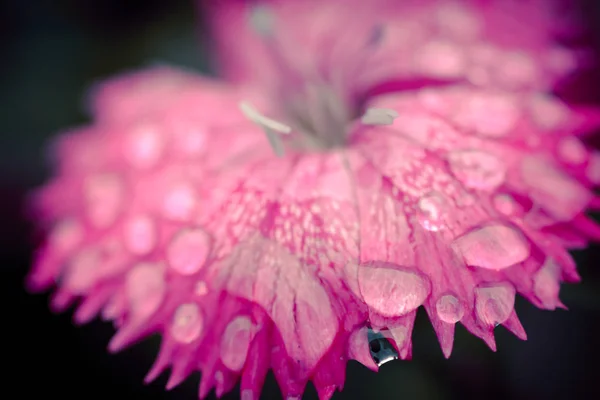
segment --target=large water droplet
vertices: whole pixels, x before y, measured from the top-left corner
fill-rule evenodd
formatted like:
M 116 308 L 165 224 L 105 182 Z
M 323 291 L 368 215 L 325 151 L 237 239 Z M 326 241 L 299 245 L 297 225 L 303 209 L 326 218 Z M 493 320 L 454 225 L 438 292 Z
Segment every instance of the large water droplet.
M 383 263 L 362 264 L 358 269 L 358 278 L 361 294 L 366 304 L 374 311 L 384 316 L 399 316 L 404 315 L 414 310 L 422 304 L 429 294 L 430 290 L 430 285 L 428 281 L 418 273 L 403 269 L 393 264 Z
M 566 137 L 561 139 L 557 147 L 558 156 L 559 156 L 561 160 L 569 164 L 576 165 L 582 164 L 586 161 L 587 157 L 587 152 L 584 145 L 576 138 L 572 137 Z
M 107 227 L 114 222 L 120 212 L 124 195 L 124 185 L 120 177 L 115 174 L 106 173 L 105 174 L 94 175 L 87 178 L 84 184 L 84 193 L 86 200 L 86 207 L 87 215 L 92 224 L 98 227 L 103 228 Z
M 164 279 L 164 271 L 160 266 L 148 263 L 137 264 L 127 275 L 125 286 L 127 296 L 132 313 L 135 317 L 144 318 L 152 314 L 158 309 L 162 302 L 166 293 L 167 288 Z
M 197 339 L 200 335 L 204 326 L 204 322 L 198 306 L 194 303 L 186 303 L 188 304 L 183 304 L 178 307 L 174 314 L 171 326 L 170 331 L 174 339 L 182 343 L 190 343 Z
M 129 134 L 128 141 L 126 145 L 126 158 L 134 167 L 142 169 L 153 167 L 158 161 L 162 155 L 164 145 L 162 137 L 156 128 L 150 125 L 143 125 L 138 127 Z
M 464 260 L 467 265 L 479 267 L 494 270 L 501 270 L 521 262 L 528 258 L 530 254 L 530 245 L 521 232 L 511 227 L 499 224 L 477 228 L 456 239 L 452 245 L 455 250 L 463 256 Z
M 438 78 L 453 78 L 458 76 L 464 72 L 466 66 L 464 53 L 459 47 L 450 42 L 444 41 L 432 41 L 421 48 L 420 52 L 415 59 L 415 67 L 420 72 L 424 72 Z
M 507 283 L 500 283 L 496 284 L 478 286 L 475 290 L 475 307 L 477 315 L 481 321 L 491 326 L 495 326 L 504 322 L 508 319 L 514 308 L 515 296 L 516 292 L 514 287 Z
M 163 200 L 162 209 L 164 216 L 169 219 L 177 221 L 188 221 L 192 216 L 196 203 L 196 198 L 194 188 L 190 185 L 182 182 L 181 184 L 175 185 L 166 193 Z
M 248 317 L 238 317 L 228 324 L 222 337 L 220 352 L 220 356 L 223 363 L 227 368 L 233 371 L 240 371 L 243 367 L 246 360 L 247 354 L 253 335 L 253 325 Z
M 531 116 L 534 122 L 540 128 L 544 130 L 554 130 L 559 128 L 568 121 L 569 115 L 569 109 L 558 99 L 549 95 L 537 94 L 531 98 L 529 105 Z
M 506 172 L 505 164 L 495 156 L 491 154 L 477 150 L 462 150 L 449 153 L 447 157 L 452 172 L 467 188 L 488 191 L 493 191 L 499 187 L 504 181 Z
M 461 101 L 460 106 L 455 116 L 455 121 L 461 126 L 474 132 L 487 137 L 498 138 L 506 136 L 512 130 L 520 115 L 520 111 L 515 105 L 514 99 L 508 95 L 484 92 L 469 94 L 468 97 Z
M 538 77 L 538 69 L 533 59 L 527 54 L 523 52 L 518 52 L 508 52 L 504 53 L 498 66 L 498 80 L 511 88 L 521 88 L 533 84 Z
M 128 250 L 135 255 L 143 255 L 149 253 L 155 246 L 157 238 L 156 228 L 154 222 L 149 216 L 140 215 L 132 218 L 126 222 L 124 230 L 125 244 Z
M 380 332 L 376 332 L 369 328 L 367 336 L 368 339 L 371 356 L 378 367 L 380 367 L 387 362 L 395 360 L 399 358 L 399 354 L 394 347 L 386 337 Z
M 83 230 L 80 223 L 77 221 L 72 219 L 68 219 L 60 222 L 53 228 L 49 238 L 50 241 L 55 250 L 63 252 L 68 252 L 74 250 L 83 238 Z
M 464 314 L 464 308 L 460 300 L 453 295 L 447 294 L 440 297 L 436 303 L 436 311 L 440 319 L 445 322 L 450 323 L 455 323 L 461 320 Z
M 194 274 L 200 270 L 207 259 L 210 247 L 210 241 L 207 233 L 200 229 L 187 229 L 179 232 L 175 235 L 169 244 L 167 250 L 167 259 L 170 266 L 182 275 L 190 275 Z
M 432 192 L 420 198 L 417 205 L 417 218 L 419 222 L 426 230 L 436 232 L 443 229 L 446 224 L 449 211 L 450 211 L 448 202 L 440 193 Z
M 493 197 L 493 201 L 494 207 L 501 213 L 507 216 L 511 216 L 517 211 L 518 207 L 513 197 L 508 194 L 499 194 Z
M 525 184 L 529 186 L 529 195 L 531 199 L 552 217 L 559 221 L 569 221 L 585 209 L 591 198 L 591 194 L 587 188 L 558 168 L 551 160 L 541 156 L 529 156 L 522 161 L 521 168 L 521 175 Z
M 552 258 L 548 258 L 542 266 L 536 273 L 534 276 L 534 282 L 533 289 L 535 294 L 542 302 L 546 309 L 555 309 L 560 303 L 559 299 L 560 283 L 560 268 L 556 262 Z
M 99 252 L 96 248 L 89 248 L 83 250 L 75 255 L 68 268 L 64 280 L 64 284 L 71 292 L 78 294 L 83 293 L 86 291 L 93 285 L 97 278 L 98 274 L 98 270 L 101 266 Z

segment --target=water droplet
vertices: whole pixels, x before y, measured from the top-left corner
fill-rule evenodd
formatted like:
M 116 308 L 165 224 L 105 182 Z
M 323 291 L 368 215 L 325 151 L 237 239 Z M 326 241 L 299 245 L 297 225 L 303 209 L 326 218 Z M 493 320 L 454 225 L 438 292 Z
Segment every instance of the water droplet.
M 153 167 L 158 161 L 162 155 L 163 148 L 164 146 L 162 137 L 156 128 L 150 125 L 143 125 L 138 127 L 130 133 L 126 147 L 127 154 L 126 155 L 128 161 L 136 168 L 144 169 Z
M 176 137 L 174 143 L 179 153 L 185 156 L 198 156 L 202 153 L 206 146 L 207 134 L 203 129 L 193 126 L 184 126 L 182 121 L 182 126 L 177 127 L 175 133 Z
M 521 262 L 528 258 L 530 254 L 530 245 L 521 232 L 511 227 L 501 224 L 497 224 L 474 229 L 455 240 L 452 245 L 455 250 L 462 255 L 466 264 L 472 266 L 495 270 L 501 270 Z
M 503 323 L 508 319 L 514 308 L 515 296 L 516 292 L 514 287 L 507 283 L 499 283 L 497 284 L 479 286 L 475 288 L 475 307 L 477 315 L 481 321 L 492 326 L 496 326 Z
M 508 95 L 492 92 L 485 92 L 481 91 L 470 94 L 461 102 L 454 118 L 457 124 L 476 133 L 486 137 L 496 138 L 500 138 L 505 136 L 511 132 L 520 115 L 520 110 L 516 107 L 514 98 Z
M 455 296 L 450 294 L 446 294 L 439 298 L 436 304 L 436 311 L 440 319 L 445 322 L 450 323 L 455 323 L 461 320 L 464 314 L 464 308 L 461 302 Z
M 124 230 L 125 238 L 125 245 L 130 252 L 136 255 L 144 255 L 152 251 L 156 243 L 157 237 L 156 228 L 154 222 L 149 216 L 140 215 L 132 218 L 126 222 Z
M 170 266 L 172 268 L 182 275 L 190 275 L 194 274 L 200 270 L 207 259 L 210 247 L 210 241 L 207 233 L 200 229 L 186 229 L 177 233 L 170 242 L 167 249 L 167 259 Z
M 402 269 L 393 264 L 383 263 L 372 263 L 361 265 L 358 270 L 359 287 L 364 301 L 372 310 L 384 316 L 399 316 L 404 315 L 414 310 L 422 304 L 429 294 L 430 290 L 430 284 L 425 278 L 415 272 Z
M 248 350 L 254 333 L 252 323 L 248 317 L 238 317 L 228 324 L 222 337 L 220 352 L 220 356 L 223 363 L 228 369 L 236 372 L 241 371 L 246 360 Z
M 534 122 L 540 128 L 547 131 L 560 128 L 568 119 L 569 115 L 569 109 L 558 99 L 549 95 L 537 94 L 530 99 L 529 106 L 531 116 Z
M 124 185 L 121 179 L 117 174 L 106 174 L 94 175 L 87 178 L 84 184 L 84 192 L 86 200 L 86 207 L 87 215 L 92 224 L 100 228 L 105 228 L 112 224 L 116 219 L 121 209 L 124 193 Z
M 368 339 L 371 356 L 378 367 L 380 367 L 387 362 L 395 360 L 399 358 L 399 354 L 394 347 L 386 337 L 380 332 L 376 332 L 369 328 L 367 336 Z
M 93 285 L 97 278 L 98 273 L 98 269 L 100 266 L 100 259 L 98 250 L 94 248 L 87 248 L 76 254 L 70 263 L 65 277 L 64 284 L 70 291 L 77 294 L 86 292 Z
M 600 152 L 593 151 L 590 155 L 585 171 L 586 177 L 594 184 L 600 184 Z
M 560 266 L 551 258 L 547 258 L 545 262 L 542 266 L 536 273 L 534 276 L 534 284 L 533 289 L 535 294 L 542 302 L 545 308 L 553 310 L 560 304 L 559 297 L 558 297 L 560 289 Z
M 505 164 L 495 156 L 491 154 L 477 150 L 463 150 L 459 151 L 454 151 L 448 154 L 448 160 L 451 170 L 455 177 L 461 181 L 467 188 L 472 189 L 488 191 L 493 191 L 499 187 L 504 181 L 506 172 Z
M 499 64 L 498 79 L 504 84 L 512 88 L 519 88 L 533 84 L 538 76 L 538 72 L 537 67 L 534 61 L 528 54 L 521 52 L 507 52 L 502 55 L 503 60 Z
M 160 306 L 163 300 L 167 290 L 164 278 L 164 271 L 160 266 L 148 263 L 141 263 L 136 266 L 127 274 L 125 286 L 127 296 L 132 312 L 135 317 L 142 318 L 148 317 L 156 311 Z
M 440 34 L 445 37 L 451 37 L 461 41 L 478 39 L 481 29 L 481 20 L 475 16 L 470 9 L 456 3 L 447 3 L 436 7 L 436 18 L 438 26 L 440 29 Z
M 430 192 L 430 193 L 420 198 L 417 205 L 417 218 L 419 222 L 426 230 L 436 232 L 441 230 L 445 227 L 449 209 L 449 205 L 445 198 L 439 192 Z
M 241 400 L 255 400 L 254 391 L 251 389 L 245 389 L 241 391 Z
M 518 207 L 513 197 L 507 194 L 499 194 L 493 197 L 493 201 L 494 207 L 501 213 L 507 216 L 513 215 L 517 211 Z
M 53 228 L 49 239 L 54 249 L 63 252 L 68 252 L 74 250 L 83 238 L 83 230 L 79 222 L 72 219 L 68 219 L 60 222 Z
M 586 208 L 591 197 L 591 193 L 587 189 L 587 188 L 555 166 L 553 161 L 541 156 L 529 156 L 522 161 L 521 168 L 521 175 L 524 182 L 529 188 L 529 195 L 531 199 L 553 218 L 559 221 L 568 221 L 572 219 Z
M 208 292 L 208 288 L 205 282 L 203 281 L 198 281 L 195 286 L 194 291 L 195 295 L 199 296 L 203 296 L 207 294 Z
M 558 154 L 561 160 L 569 164 L 576 165 L 582 164 L 586 161 L 587 157 L 587 152 L 585 146 L 577 139 L 573 137 L 565 137 L 559 141 L 557 149 Z
M 204 326 L 204 322 L 198 306 L 194 303 L 186 303 L 188 304 L 183 304 L 178 307 L 174 314 L 171 326 L 170 331 L 174 339 L 182 343 L 190 343 L 197 339 L 200 335 Z
M 422 72 L 440 78 L 453 78 L 458 76 L 464 72 L 465 68 L 465 58 L 461 49 L 450 42 L 442 41 L 432 41 L 424 45 L 415 59 L 415 67 L 418 72 Z
M 165 217 L 172 220 L 179 221 L 186 221 L 190 219 L 194 211 L 196 203 L 196 199 L 194 189 L 190 184 L 181 183 L 171 188 L 166 194 L 163 201 L 162 209 Z

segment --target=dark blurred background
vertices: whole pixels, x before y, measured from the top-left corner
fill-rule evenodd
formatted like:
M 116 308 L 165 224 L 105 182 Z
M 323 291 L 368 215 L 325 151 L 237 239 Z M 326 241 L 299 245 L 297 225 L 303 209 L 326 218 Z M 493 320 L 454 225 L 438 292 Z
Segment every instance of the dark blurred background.
M 88 121 L 84 103 L 86 88 L 98 80 L 124 71 L 164 61 L 208 72 L 207 54 L 199 39 L 204 36 L 195 23 L 197 14 L 191 0 L 3 0 L 0 4 L 0 275 L 3 315 L 0 323 L 2 339 L 3 390 L 9 399 L 59 398 L 197 399 L 198 373 L 170 392 L 165 392 L 166 373 L 149 386 L 141 383 L 157 352 L 159 339 L 154 337 L 116 355 L 108 355 L 106 346 L 113 332 L 112 325 L 97 321 L 80 328 L 73 327 L 70 313 L 55 315 L 48 310 L 48 295 L 30 295 L 23 289 L 23 280 L 31 259 L 33 238 L 31 226 L 23 216 L 22 205 L 25 194 L 49 176 L 50 171 L 44 149 L 50 137 L 62 129 Z M 502 328 L 497 328 L 498 353 L 494 353 L 458 325 L 454 351 L 449 361 L 443 358 L 433 331 L 422 309 L 418 317 L 414 334 L 414 361 L 387 363 L 378 375 L 351 361 L 345 391 L 335 395 L 334 399 L 401 399 L 506 398 L 521 399 L 576 398 L 600 399 L 600 247 L 593 246 L 576 254 L 583 280 L 581 285 L 562 287 L 561 298 L 571 310 L 551 312 L 539 310 L 519 299 L 516 307 L 529 336 L 529 341 L 521 342 Z M 564 92 L 580 101 L 600 101 L 599 69 L 594 67 L 577 79 L 571 79 Z M 580 10 L 587 33 L 586 41 L 600 55 L 600 1 L 590 0 L 572 3 Z M 280 395 L 273 377 L 268 377 L 263 399 L 279 399 Z M 317 399 L 311 385 L 304 399 Z M 237 388 L 227 399 L 239 399 Z

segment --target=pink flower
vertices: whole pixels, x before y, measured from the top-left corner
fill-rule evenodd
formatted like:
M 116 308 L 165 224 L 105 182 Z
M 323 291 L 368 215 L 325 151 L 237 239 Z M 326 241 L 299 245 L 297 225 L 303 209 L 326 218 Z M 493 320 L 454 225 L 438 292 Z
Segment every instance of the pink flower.
M 472 60 L 445 86 L 423 85 L 440 78 L 427 61 L 420 70 L 412 65 L 422 54 L 409 49 L 412 37 L 403 42 L 402 30 L 392 23 L 387 1 L 379 7 L 347 10 L 337 2 L 276 3 L 254 16 L 257 39 L 242 34 L 240 43 L 231 42 L 226 69 L 240 84 L 235 86 L 164 67 L 124 76 L 97 87 L 92 100 L 95 124 L 63 135 L 55 147 L 58 175 L 33 197 L 40 224 L 49 231 L 47 242 L 40 250 L 28 283 L 36 290 L 58 285 L 52 305 L 60 311 L 81 297 L 74 319 L 82 324 L 100 313 L 119 328 L 108 347 L 115 352 L 155 331 L 163 334 L 162 348 L 148 381 L 171 365 L 170 389 L 195 370 L 202 370 L 199 396 L 204 398 L 214 385 L 218 396 L 230 390 L 241 376 L 241 398 L 257 400 L 267 371 L 272 368 L 286 399 L 300 398 L 309 379 L 324 400 L 343 387 L 346 361 L 354 358 L 373 370 L 391 358 L 411 358 L 411 333 L 417 308 L 424 305 L 447 358 L 451 353 L 455 324 L 459 322 L 495 350 L 493 330 L 500 323 L 524 340 L 526 334 L 513 309 L 517 292 L 546 310 L 563 306 L 558 297 L 560 283 L 580 280 L 567 249 L 586 246 L 590 239 L 600 239 L 600 230 L 583 212 L 600 204 L 589 189 L 600 182 L 600 155 L 586 149 L 577 137 L 598 124 L 596 112 L 571 106 L 539 91 L 554 79 L 548 71 L 538 70 L 526 80 L 512 79 L 465 83 Z M 525 37 L 507 47 L 522 45 L 527 58 L 547 51 L 549 38 Z M 221 23 L 238 29 L 245 21 L 234 3 L 223 2 Z M 483 24 L 489 31 L 472 42 L 502 47 L 491 25 Z M 492 9 L 470 8 L 479 26 L 484 15 L 499 24 Z M 387 50 L 379 55 L 397 68 L 373 70 L 380 45 Z M 355 22 L 347 37 L 334 35 L 347 27 L 334 22 L 343 15 Z M 430 6 L 415 6 L 409 11 L 438 21 Z M 509 50 L 494 51 L 489 74 Z M 306 32 L 302 21 L 321 21 Z M 224 30 L 218 36 L 225 44 L 230 38 Z
M 492 86 L 510 90 L 545 89 L 553 87 L 557 79 L 570 72 L 586 57 L 584 52 L 575 53 L 557 44 L 555 37 L 572 37 L 578 28 L 558 1 L 536 0 L 376 0 L 365 2 L 339 0 L 319 1 L 264 0 L 249 13 L 248 0 L 204 1 L 209 10 L 213 11 L 212 28 L 217 33 L 216 48 L 219 55 L 221 69 L 227 78 L 235 81 L 260 82 L 264 88 L 279 84 L 278 76 L 289 87 L 290 77 L 281 74 L 281 63 L 290 64 L 285 71 L 328 74 L 329 78 L 351 86 L 359 93 L 398 88 L 399 84 L 420 83 L 424 80 L 448 80 L 463 79 L 477 85 Z

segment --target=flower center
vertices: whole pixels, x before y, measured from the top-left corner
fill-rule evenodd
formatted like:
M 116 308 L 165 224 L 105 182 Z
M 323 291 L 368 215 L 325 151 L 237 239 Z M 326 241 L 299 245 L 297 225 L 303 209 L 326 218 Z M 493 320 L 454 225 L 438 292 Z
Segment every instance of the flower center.
M 342 65 L 344 71 L 336 71 L 331 67 L 323 69 L 315 65 L 307 69 L 296 66 L 288 59 L 286 51 L 274 33 L 274 20 L 269 8 L 265 6 L 255 6 L 250 9 L 250 23 L 254 31 L 261 36 L 265 48 L 272 64 L 277 69 L 277 76 L 273 77 L 276 89 L 271 94 L 276 101 L 275 107 L 272 111 L 275 119 L 267 118 L 247 103 L 242 103 L 239 108 L 248 118 L 262 127 L 275 153 L 282 156 L 285 147 L 289 147 L 302 151 L 325 151 L 346 145 L 351 125 L 361 114 L 363 124 L 390 124 L 396 115 L 392 110 L 369 110 L 363 115 L 363 107 L 353 90 L 348 72 L 352 73 L 361 69 L 356 66 Z M 375 28 L 371 36 L 366 39 L 366 46 L 371 47 L 381 40 L 381 29 Z M 316 59 L 314 64 L 319 64 L 320 60 Z

